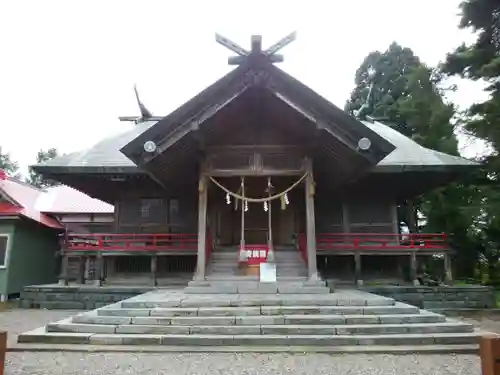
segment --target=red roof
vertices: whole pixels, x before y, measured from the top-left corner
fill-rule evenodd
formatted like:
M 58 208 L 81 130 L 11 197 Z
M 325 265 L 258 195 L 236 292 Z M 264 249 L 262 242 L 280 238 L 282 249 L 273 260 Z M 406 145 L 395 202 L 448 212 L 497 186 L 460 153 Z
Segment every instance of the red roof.
M 64 226 L 57 220 L 35 209 L 35 205 L 36 201 L 41 194 L 45 193 L 41 190 L 17 179 L 9 177 L 4 172 L 0 170 L 0 196 L 5 197 L 5 202 L 0 202 L 0 216 L 22 216 L 34 220 L 47 227 L 59 229 L 64 229 Z

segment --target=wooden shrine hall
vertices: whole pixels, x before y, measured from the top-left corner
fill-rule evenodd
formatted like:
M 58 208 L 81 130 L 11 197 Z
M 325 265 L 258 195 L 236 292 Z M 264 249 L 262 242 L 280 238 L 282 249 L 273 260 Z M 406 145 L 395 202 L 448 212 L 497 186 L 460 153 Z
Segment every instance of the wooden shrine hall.
M 277 53 L 296 38 L 293 33 L 266 49 L 262 48 L 261 36 L 253 36 L 249 50 L 217 34 L 217 41 L 235 53 L 229 60 L 234 69 L 167 116 L 154 116 L 136 96 L 142 115 L 120 119 L 135 124 L 131 130 L 100 142 L 90 149 L 58 157 L 33 167 L 37 172 L 114 205 L 114 222 L 107 232 L 67 233 L 62 243 L 60 282 L 67 284 L 69 280 L 102 284 L 118 279 L 134 281 L 133 275 L 143 275 L 155 285 L 164 277 L 192 277 L 202 280 L 209 276 L 210 264 L 218 253 L 234 253 L 234 262 L 245 275 L 245 268 L 264 262 L 279 262 L 280 254 L 293 252 L 301 255 L 308 279 L 317 279 L 326 274 L 357 283 L 370 279 L 396 278 L 410 282 L 416 280 L 419 266 L 430 256 L 443 255 L 447 281 L 452 279 L 450 250 L 444 233 L 418 234 L 414 209 L 410 213 L 412 225 L 408 232 L 401 228 L 398 205 L 411 206 L 412 199 L 425 192 L 458 179 L 477 165 L 471 161 L 425 148 L 386 125 L 368 118 L 354 118 L 276 66 L 284 58 Z

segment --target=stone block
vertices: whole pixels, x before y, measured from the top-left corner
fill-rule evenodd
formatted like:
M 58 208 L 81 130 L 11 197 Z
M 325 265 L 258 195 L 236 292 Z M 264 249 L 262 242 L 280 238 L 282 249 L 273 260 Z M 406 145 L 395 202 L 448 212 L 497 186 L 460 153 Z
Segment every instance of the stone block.
M 339 326 L 341 325 L 335 327 L 335 333 L 338 335 L 373 335 L 396 334 L 402 334 L 407 333 L 407 327 L 402 325 L 392 325 L 370 324 L 360 324 L 358 325 L 349 325 Z
M 214 317 L 175 317 L 171 319 L 172 325 L 187 325 L 191 326 L 204 325 L 234 325 L 236 317 L 232 316 L 218 316 Z
M 117 334 L 153 334 L 157 335 L 170 334 L 177 334 L 175 335 L 189 334 L 189 326 L 157 325 L 123 325 L 117 326 L 116 331 Z
M 261 307 L 209 307 L 205 308 L 198 308 L 198 316 L 249 316 L 260 315 L 261 311 Z
M 120 316 L 133 317 L 150 316 L 151 310 L 149 309 L 126 309 L 122 308 L 118 309 L 113 309 L 108 308 L 104 309 L 101 309 L 97 310 L 98 317 L 99 316 Z
M 230 306 L 231 304 L 231 299 L 227 298 L 218 298 L 214 297 L 213 299 L 203 299 L 205 300 L 194 299 L 190 300 L 189 298 L 185 300 L 184 300 L 180 303 L 180 307 L 220 307 Z
M 262 315 L 260 316 L 246 316 L 236 317 L 235 323 L 238 325 L 276 325 L 285 323 L 283 316 L 278 316 L 270 315 L 268 316 Z
M 284 285 L 286 286 L 279 286 L 277 291 L 281 294 L 308 294 L 306 295 L 313 294 L 329 294 L 330 292 L 329 288 L 323 287 L 316 287 L 312 286 L 304 287 L 298 287 L 290 286 Z
M 111 335 L 101 334 L 95 334 L 90 337 L 89 343 L 92 345 L 153 345 L 157 345 L 161 344 L 162 336 L 160 335 L 138 335 L 115 334 Z
M 258 335 L 261 334 L 261 330 L 260 326 L 252 326 L 234 325 L 229 326 L 193 326 L 189 327 L 189 334 L 201 334 L 206 335 L 206 334 L 229 335 L 242 335 L 254 334 Z
M 261 331 L 263 335 L 330 335 L 330 336 L 334 334 L 334 327 L 326 325 L 261 325 Z
M 333 335 L 288 335 L 287 338 L 288 341 L 293 343 L 293 345 L 304 346 L 353 346 L 357 344 L 356 337 L 347 337 L 345 336 L 341 337 Z
M 440 333 L 433 334 L 432 337 L 434 340 L 434 344 L 439 345 L 461 345 L 474 344 L 478 344 L 480 336 L 480 334 L 475 332 L 471 333 L 459 333 L 461 334 L 444 333 L 438 334 Z
M 445 317 L 441 315 L 435 314 L 427 313 L 425 314 L 411 314 L 381 315 L 379 317 L 381 324 L 393 324 L 414 323 L 434 323 L 441 322 L 445 321 Z
M 234 345 L 232 335 L 203 335 L 201 336 L 192 334 L 194 335 L 173 335 L 163 336 L 161 340 L 161 344 L 164 345 L 183 346 L 181 345 L 190 346 L 230 346 Z
M 308 315 L 303 316 L 299 315 L 285 315 L 285 324 L 298 325 L 308 324 L 315 325 L 330 325 L 345 324 L 345 317 L 341 315 Z
M 378 315 L 346 315 L 345 318 L 345 324 L 349 325 L 366 324 L 379 324 L 380 320 Z
M 286 336 L 280 335 L 238 335 L 233 338 L 233 345 L 237 346 L 241 345 L 242 346 L 277 346 L 290 345 L 290 341 L 288 340 Z
M 40 301 L 39 304 L 39 309 L 58 310 L 85 310 L 85 306 L 83 302 L 75 301 Z
M 129 324 L 138 325 L 168 325 L 172 324 L 172 318 L 168 317 L 135 317 L 131 319 L 131 323 Z
M 150 310 L 150 316 L 166 317 L 189 316 L 196 316 L 198 315 L 198 311 L 199 309 L 195 307 L 196 308 L 155 308 Z
M 58 344 L 89 344 L 89 338 L 94 334 L 88 333 L 52 333 L 46 332 L 44 327 L 35 330 L 18 335 L 18 343 L 35 343 Z
M 87 324 L 65 323 L 51 323 L 46 326 L 47 332 L 57 332 L 80 333 L 115 333 L 116 326 L 114 325 Z
M 72 318 L 72 323 L 89 324 L 115 325 L 124 324 L 130 324 L 131 320 L 131 317 L 100 317 L 100 316 L 81 314 L 83 315 L 78 315 Z
M 435 342 L 432 336 L 422 335 L 396 334 L 392 335 L 365 335 L 367 336 L 360 335 L 356 336 L 357 344 L 369 346 L 376 345 L 431 345 Z

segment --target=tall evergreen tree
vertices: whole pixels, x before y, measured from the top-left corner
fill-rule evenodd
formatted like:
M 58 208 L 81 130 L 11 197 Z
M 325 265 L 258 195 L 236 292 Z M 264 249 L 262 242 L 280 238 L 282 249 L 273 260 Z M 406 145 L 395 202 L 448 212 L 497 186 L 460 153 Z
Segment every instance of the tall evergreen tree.
M 10 154 L 10 153 L 2 151 L 2 147 L 0 145 L 0 169 L 4 170 L 8 175 L 14 177 L 18 177 L 19 175 L 19 166 L 17 162 L 13 160 Z
M 454 133 L 454 127 L 452 121 L 455 111 L 454 107 L 443 100 L 442 74 L 422 63 L 412 50 L 394 43 L 384 52 L 372 52 L 365 59 L 356 73 L 356 85 L 346 105 L 346 110 L 355 113 L 366 100 L 371 85 L 372 104 L 366 114 L 382 121 L 423 146 L 458 156 L 458 143 Z M 460 184 L 453 184 L 428 193 L 415 200 L 416 209 L 425 215 L 426 221 L 423 231 L 434 232 L 445 232 L 450 234 L 450 241 L 459 254 L 459 271 L 461 275 L 472 276 L 474 263 L 470 258 L 477 258 L 477 252 L 472 251 L 474 237 L 470 235 L 469 229 L 478 215 L 478 205 L 474 203 L 477 196 L 471 187 Z M 406 209 L 400 209 L 401 216 L 409 227 L 411 220 Z M 369 66 L 374 70 L 371 77 L 368 76 Z
M 464 128 L 471 134 L 488 142 L 494 151 L 484 159 L 484 166 L 483 175 L 478 188 L 483 195 L 481 217 L 477 224 L 477 237 L 479 242 L 478 246 L 487 260 L 489 277 L 493 279 L 500 279 L 499 265 L 498 261 L 500 253 L 500 195 L 498 188 L 500 173 L 500 111 L 500 0 L 466 0 L 461 5 L 461 15 L 460 28 L 473 30 L 477 37 L 474 43 L 470 45 L 463 44 L 447 56 L 446 60 L 442 67 L 444 73 L 450 75 L 456 75 L 478 81 L 486 82 L 487 86 L 486 90 L 490 95 L 486 101 L 473 104 L 467 111 L 468 118 L 464 122 Z
M 46 187 L 58 185 L 58 182 L 45 178 L 41 175 L 30 168 L 29 173 L 29 177 L 25 180 L 30 184 L 40 188 L 46 188 Z M 38 151 L 36 160 L 38 164 L 47 161 L 59 155 L 56 148 L 50 148 L 46 151 L 42 149 Z

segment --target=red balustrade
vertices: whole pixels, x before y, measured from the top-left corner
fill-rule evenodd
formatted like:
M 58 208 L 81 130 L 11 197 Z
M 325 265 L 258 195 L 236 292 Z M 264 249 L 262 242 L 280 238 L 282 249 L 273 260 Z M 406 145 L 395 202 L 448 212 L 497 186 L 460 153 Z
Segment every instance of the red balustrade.
M 66 234 L 66 251 L 86 252 L 104 251 L 121 252 L 142 252 L 183 251 L 197 251 L 198 243 L 198 238 L 197 234 L 115 234 Z M 208 236 L 206 250 L 210 254 L 212 245 Z
M 401 234 L 358 233 L 319 233 L 316 237 L 316 247 L 318 252 L 334 250 L 397 250 L 414 249 L 443 250 L 448 249 L 447 239 L 446 234 L 441 233 Z M 307 257 L 306 242 L 306 234 L 299 234 L 298 239 L 298 250 Z

